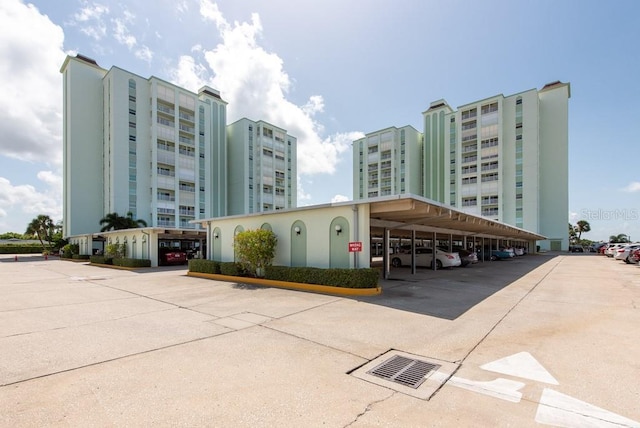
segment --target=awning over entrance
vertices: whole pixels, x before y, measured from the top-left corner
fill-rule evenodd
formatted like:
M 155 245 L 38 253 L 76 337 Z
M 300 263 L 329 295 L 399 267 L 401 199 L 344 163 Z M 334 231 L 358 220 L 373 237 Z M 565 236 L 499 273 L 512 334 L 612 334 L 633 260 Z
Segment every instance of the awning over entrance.
M 481 238 L 506 239 L 522 241 L 533 241 L 547 239 L 542 235 L 483 217 L 465 213 L 439 203 L 413 195 L 402 195 L 370 200 L 370 220 L 371 236 L 382 236 L 384 229 L 390 229 L 394 231 L 394 235 L 410 237 L 414 229 L 419 237 L 422 233 L 430 235 L 434 233 L 461 236 L 473 236 Z

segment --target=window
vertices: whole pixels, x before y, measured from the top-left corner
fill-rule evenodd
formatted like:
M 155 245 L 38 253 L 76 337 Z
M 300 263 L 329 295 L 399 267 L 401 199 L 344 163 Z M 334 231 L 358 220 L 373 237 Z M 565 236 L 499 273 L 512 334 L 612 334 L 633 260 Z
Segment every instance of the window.
M 483 174 L 482 177 L 482 182 L 498 181 L 499 177 L 498 173 L 491 173 L 489 174 Z
M 486 148 L 496 146 L 498 145 L 498 138 L 496 137 L 497 138 L 493 138 L 482 140 L 481 144 L 481 148 Z
M 462 180 L 462 184 L 473 184 L 477 183 L 477 178 L 475 175 L 474 177 L 470 177 L 464 178 Z
M 462 201 L 462 205 L 463 207 L 468 206 L 477 206 L 477 198 L 475 197 L 471 197 L 473 198 L 463 198 Z
M 481 108 L 481 112 L 483 115 L 486 114 L 498 111 L 498 103 L 496 102 L 490 104 L 482 106 Z
M 496 195 L 493 195 L 489 196 L 483 196 L 482 199 L 482 205 L 493 205 L 498 204 L 498 196 Z

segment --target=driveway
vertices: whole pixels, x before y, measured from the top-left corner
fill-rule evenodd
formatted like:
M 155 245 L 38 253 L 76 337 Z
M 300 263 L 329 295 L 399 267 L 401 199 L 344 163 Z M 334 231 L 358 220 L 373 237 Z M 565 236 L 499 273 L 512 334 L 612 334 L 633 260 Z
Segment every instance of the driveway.
M 60 260 L 23 260 L 0 256 L 0 426 L 290 426 L 359 427 L 384 426 L 640 426 L 640 269 L 587 254 L 534 256 L 443 271 L 393 271 L 390 280 L 382 281 L 383 295 L 364 298 L 347 298 L 186 277 L 184 269 L 113 270 Z M 399 371 L 389 379 L 379 373 L 399 359 L 425 372 L 416 388 L 400 381 Z

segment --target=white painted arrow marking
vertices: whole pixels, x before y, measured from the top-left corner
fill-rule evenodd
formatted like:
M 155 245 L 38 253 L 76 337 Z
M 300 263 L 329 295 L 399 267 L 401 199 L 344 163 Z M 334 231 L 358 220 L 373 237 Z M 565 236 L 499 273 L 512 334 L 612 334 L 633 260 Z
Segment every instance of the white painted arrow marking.
M 610 427 L 615 428 L 625 427 L 634 428 L 640 428 L 640 423 L 621 416 L 564 394 L 545 388 L 542 395 L 537 411 L 535 419 L 538 423 L 561 427 L 602 428 Z
M 528 352 L 521 352 L 486 364 L 480 367 L 485 370 L 519 377 L 532 380 L 539 381 L 555 385 L 559 385 L 558 381 Z
M 519 391 L 525 384 L 520 382 L 499 378 L 492 381 L 476 381 L 453 376 L 447 380 L 445 375 L 439 372 L 436 372 L 431 375 L 431 379 L 441 382 L 447 381 L 447 385 L 454 386 L 504 400 L 516 403 L 520 402 L 522 395 Z

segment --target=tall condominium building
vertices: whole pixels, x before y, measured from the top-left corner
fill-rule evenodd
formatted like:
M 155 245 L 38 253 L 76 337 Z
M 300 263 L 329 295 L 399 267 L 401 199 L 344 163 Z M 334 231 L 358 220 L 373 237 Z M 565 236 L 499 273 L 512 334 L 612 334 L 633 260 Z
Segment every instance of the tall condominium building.
M 116 67 L 107 70 L 99 67 L 95 61 L 81 55 L 66 58 L 61 70 L 64 84 L 64 236 L 97 232 L 100 220 L 108 213 L 115 212 L 121 215 L 131 212 L 135 218 L 145 220 L 150 227 L 195 228 L 191 220 L 226 215 L 227 194 L 226 177 L 226 102 L 222 100 L 218 91 L 205 86 L 196 94 L 155 77 L 144 78 Z
M 538 242 L 543 249 L 568 249 L 568 100 L 571 96 L 569 83 L 553 82 L 539 90 L 533 89 L 509 96 L 498 95 L 463 105 L 454 110 L 443 100 L 434 101 L 423 114 L 422 150 L 420 172 L 422 180 L 420 195 L 453 206 L 470 213 L 487 217 L 544 235 L 549 239 Z M 363 180 L 367 171 L 354 169 L 354 181 Z M 358 185 L 354 184 L 354 198 L 363 197 Z M 354 159 L 361 154 L 354 143 Z
M 227 126 L 229 171 L 228 178 L 228 215 L 280 210 L 297 207 L 297 153 L 296 138 L 287 134 L 287 131 L 264 121 L 254 121 L 243 118 Z
M 392 127 L 366 134 L 365 137 L 353 142 L 353 163 L 354 179 L 353 186 L 354 200 L 358 200 L 394 194 L 422 194 L 421 144 L 422 136 L 416 129 L 410 126 L 400 128 Z

